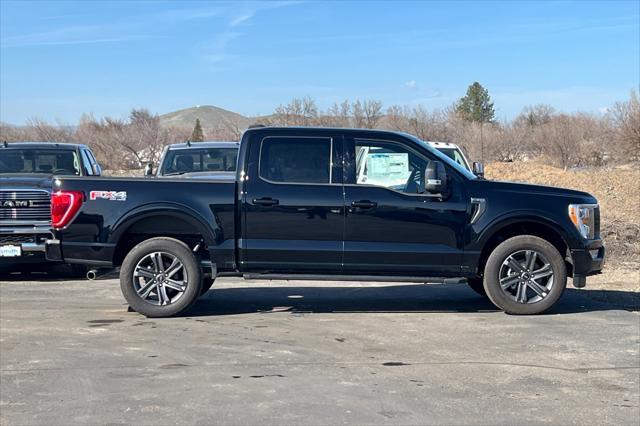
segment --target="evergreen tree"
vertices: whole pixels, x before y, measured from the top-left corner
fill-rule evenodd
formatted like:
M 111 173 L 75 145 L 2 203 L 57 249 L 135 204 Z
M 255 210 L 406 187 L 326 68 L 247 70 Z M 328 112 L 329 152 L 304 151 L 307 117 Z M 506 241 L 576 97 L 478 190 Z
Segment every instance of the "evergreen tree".
M 460 99 L 456 106 L 456 112 L 461 115 L 464 120 L 468 121 L 482 123 L 488 123 L 494 120 L 495 111 L 493 102 L 492 102 L 488 92 L 480 83 L 475 82 L 468 87 L 468 88 L 465 96 Z
M 195 126 L 191 135 L 190 140 L 190 141 L 195 142 L 200 142 L 204 141 L 204 135 L 202 127 L 199 119 L 197 117 L 196 121 Z

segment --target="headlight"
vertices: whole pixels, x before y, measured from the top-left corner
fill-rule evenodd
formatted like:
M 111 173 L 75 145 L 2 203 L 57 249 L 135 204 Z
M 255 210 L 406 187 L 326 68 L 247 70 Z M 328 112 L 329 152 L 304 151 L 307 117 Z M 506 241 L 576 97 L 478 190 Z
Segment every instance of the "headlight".
M 571 221 L 576 227 L 584 239 L 593 239 L 595 236 L 595 211 L 599 206 L 596 204 L 570 204 L 568 207 L 568 214 Z

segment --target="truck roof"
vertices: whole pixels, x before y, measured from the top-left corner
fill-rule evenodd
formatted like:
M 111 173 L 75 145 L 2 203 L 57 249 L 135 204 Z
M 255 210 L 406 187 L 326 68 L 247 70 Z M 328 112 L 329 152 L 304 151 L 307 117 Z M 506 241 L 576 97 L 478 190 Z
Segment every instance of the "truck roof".
M 168 150 L 183 149 L 206 148 L 239 148 L 239 142 L 229 141 L 205 141 L 203 142 L 177 143 L 168 145 Z
M 428 144 L 434 147 L 439 148 L 459 148 L 456 144 L 448 142 L 434 141 L 426 141 Z
M 52 142 L 2 142 L 0 145 L 0 149 L 22 148 L 43 149 L 52 149 L 50 148 L 65 150 L 74 150 L 78 148 L 84 148 L 88 149 L 87 145 L 81 144 L 70 143 Z

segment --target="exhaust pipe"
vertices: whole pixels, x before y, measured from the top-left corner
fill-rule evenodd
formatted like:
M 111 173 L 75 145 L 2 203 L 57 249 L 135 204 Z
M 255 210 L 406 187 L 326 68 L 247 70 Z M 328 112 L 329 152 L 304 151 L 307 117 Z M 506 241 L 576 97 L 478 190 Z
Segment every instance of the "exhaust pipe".
M 96 269 L 92 269 L 90 270 L 86 273 L 86 278 L 89 280 L 94 280 L 108 275 L 117 271 L 117 268 L 100 268 Z

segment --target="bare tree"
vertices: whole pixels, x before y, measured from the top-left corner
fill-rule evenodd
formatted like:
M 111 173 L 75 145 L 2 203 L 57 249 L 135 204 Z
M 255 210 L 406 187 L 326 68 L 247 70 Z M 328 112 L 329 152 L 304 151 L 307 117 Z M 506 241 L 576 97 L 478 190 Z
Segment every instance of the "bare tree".
M 274 124 L 288 126 L 304 126 L 313 125 L 316 121 L 318 117 L 318 109 L 314 100 L 308 97 L 302 99 L 298 98 L 294 98 L 286 105 L 281 105 L 277 107 L 273 115 L 272 120 Z
M 73 141 L 73 129 L 69 126 L 64 125 L 58 122 L 56 126 L 38 118 L 30 118 L 27 123 L 27 127 L 31 136 L 32 140 L 36 141 L 53 142 L 69 142 Z
M 375 128 L 378 122 L 382 116 L 382 102 L 373 100 L 365 100 L 362 107 L 364 126 L 366 128 Z
M 614 134 L 617 142 L 614 150 L 622 156 L 634 161 L 640 160 L 640 100 L 636 91 L 632 91 L 629 100 L 624 102 L 616 102 L 610 112 L 615 127 Z
M 345 100 L 341 103 L 335 103 L 323 113 L 319 114 L 318 119 L 318 124 L 322 126 L 331 127 L 349 127 L 350 125 L 351 106 L 348 100 Z

